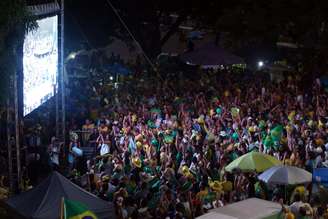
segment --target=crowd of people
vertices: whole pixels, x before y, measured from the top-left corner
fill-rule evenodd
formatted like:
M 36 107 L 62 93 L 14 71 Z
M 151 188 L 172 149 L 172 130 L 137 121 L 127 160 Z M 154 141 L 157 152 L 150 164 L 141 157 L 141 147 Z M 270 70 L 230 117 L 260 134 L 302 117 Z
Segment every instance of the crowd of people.
M 225 171 L 225 167 L 233 160 L 248 152 L 255 151 L 272 155 L 286 164 L 303 168 L 311 172 L 314 168 L 328 167 L 328 95 L 319 79 L 306 83 L 297 76 L 287 76 L 284 81 L 278 83 L 270 81 L 260 73 L 251 76 L 226 70 L 199 70 L 199 79 L 190 79 L 176 75 L 160 78 L 155 74 L 147 77 L 131 76 L 123 83 L 116 87 L 93 80 L 87 80 L 80 83 L 71 81 L 72 90 L 68 106 L 75 110 L 70 123 L 71 127 L 70 144 L 64 148 L 66 152 L 65 162 L 68 162 L 70 173 L 88 174 L 89 178 L 88 189 L 101 198 L 114 203 L 118 218 L 193 218 L 203 214 L 210 209 L 220 207 L 230 203 L 253 197 L 279 202 L 283 205 L 286 218 L 328 218 L 327 209 L 313 193 L 309 184 L 285 188 L 269 186 L 258 180 L 256 172 L 244 173 L 237 169 L 232 172 Z M 52 165 L 60 166 L 59 147 L 50 147 Z M 81 149 L 86 147 L 94 148 L 95 156 L 87 160 L 83 158 Z M 278 134 L 272 135 L 272 130 L 279 130 Z

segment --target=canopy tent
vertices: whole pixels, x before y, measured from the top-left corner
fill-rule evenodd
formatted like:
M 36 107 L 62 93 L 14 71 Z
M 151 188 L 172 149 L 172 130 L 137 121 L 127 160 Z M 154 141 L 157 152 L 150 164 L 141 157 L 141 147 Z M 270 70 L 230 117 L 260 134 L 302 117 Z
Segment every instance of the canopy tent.
M 274 63 L 272 64 L 267 66 L 266 68 L 270 71 L 275 73 L 276 72 L 290 72 L 294 71 L 294 68 L 288 65 L 278 63 Z
M 196 65 L 200 65 L 204 67 L 204 68 L 217 67 L 222 65 L 243 64 L 245 64 L 244 63 L 243 59 L 230 53 L 219 47 L 213 43 L 208 43 L 198 48 L 196 47 L 193 51 L 187 52 L 181 55 L 181 58 L 184 62 Z
M 280 204 L 260 199 L 254 198 L 250 198 L 252 199 L 247 199 L 242 201 L 227 205 L 223 207 L 211 210 L 209 213 L 198 217 L 198 219 L 213 219 L 217 218 L 238 219 L 280 219 L 282 214 L 281 213 L 281 208 Z
M 280 82 L 283 80 L 284 80 L 284 73 L 290 73 L 294 71 L 295 69 L 292 67 L 286 64 L 277 63 L 273 63 L 273 64 L 266 66 L 265 69 L 266 70 L 268 71 L 270 75 L 270 79 L 273 81 Z
M 63 176 L 57 172 L 54 172 L 44 180 L 44 181 L 34 188 L 17 196 L 11 198 L 6 201 L 6 204 L 13 210 L 23 218 L 38 219 L 58 219 L 60 216 L 60 210 L 62 198 L 80 202 L 84 204 L 100 218 L 116 218 L 113 206 L 112 204 L 104 201 L 74 184 Z
M 238 219 L 238 218 L 227 215 L 221 214 L 217 212 L 216 213 L 213 209 L 213 211 L 205 214 L 197 218 L 202 219 Z

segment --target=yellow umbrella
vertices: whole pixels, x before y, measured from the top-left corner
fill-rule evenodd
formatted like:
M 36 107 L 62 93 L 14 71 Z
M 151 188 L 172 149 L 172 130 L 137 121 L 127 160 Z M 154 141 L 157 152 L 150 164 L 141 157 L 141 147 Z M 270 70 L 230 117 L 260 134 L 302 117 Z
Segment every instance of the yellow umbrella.
M 244 172 L 251 172 L 255 171 L 258 172 L 262 172 L 272 167 L 272 166 L 281 165 L 282 163 L 274 157 L 273 157 L 269 155 L 258 152 L 253 151 L 246 154 L 238 158 L 230 163 L 225 169 L 226 171 L 231 172 L 235 169 L 238 169 Z

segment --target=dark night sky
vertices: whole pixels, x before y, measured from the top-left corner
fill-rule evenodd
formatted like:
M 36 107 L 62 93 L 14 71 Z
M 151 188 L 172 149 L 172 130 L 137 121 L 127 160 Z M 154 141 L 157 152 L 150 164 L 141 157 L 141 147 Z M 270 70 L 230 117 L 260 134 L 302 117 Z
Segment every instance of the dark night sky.
M 100 47 L 104 45 L 108 42 L 108 37 L 112 31 L 111 27 L 113 23 L 117 21 L 117 20 L 112 11 L 105 0 L 65 0 L 65 31 L 66 47 L 70 50 L 75 50 L 80 47 L 82 42 L 89 41 L 90 44 L 95 47 Z M 26 0 L 27 5 L 35 5 L 49 3 L 53 3 L 55 0 Z M 61 0 L 58 0 L 59 3 Z
M 239 0 L 233 0 L 212 7 L 210 3 L 220 1 L 204 0 L 199 5 L 199 0 L 184 0 L 173 2 L 166 0 L 164 4 L 160 4 L 161 10 L 164 6 L 162 17 L 171 13 L 172 11 L 194 16 L 192 19 L 196 18 L 198 22 L 211 28 L 216 31 L 228 32 L 233 45 L 238 45 L 238 42 L 243 42 L 238 50 L 243 47 L 246 52 L 238 51 L 238 55 L 247 56 L 256 50 L 256 57 L 261 56 L 270 58 L 275 52 L 272 52 L 273 47 L 276 48 L 275 44 L 278 37 L 282 34 L 286 36 L 293 42 L 304 43 L 302 38 L 310 35 L 307 33 L 314 33 L 315 37 L 308 37 L 311 43 L 315 45 L 323 42 L 316 40 L 316 33 L 318 33 L 320 22 L 316 21 L 327 19 L 326 12 L 328 8 L 328 4 L 318 3 L 314 6 L 305 0 L 294 0 L 288 1 L 280 0 L 274 1 L 269 4 L 264 3 L 260 0 L 253 4 L 248 4 L 247 1 Z M 115 28 L 122 27 L 118 19 L 106 0 L 65 0 L 65 42 L 66 53 L 80 49 L 83 43 L 88 43 L 90 48 L 98 48 L 107 45 L 110 41 L 109 37 L 117 35 Z M 141 1 L 123 0 L 110 0 L 115 6 L 119 6 L 125 12 L 119 12 L 133 34 L 140 43 L 147 54 L 155 53 L 160 51 L 161 45 L 160 29 L 158 24 L 160 20 L 156 18 L 158 7 L 152 7 L 148 0 Z M 55 0 L 25 0 L 32 4 L 48 2 L 52 2 Z M 207 25 L 209 20 L 216 20 L 215 25 Z M 181 4 L 181 2 L 191 3 L 192 7 L 188 7 L 188 4 Z M 123 36 L 123 41 L 131 39 L 127 36 Z M 126 34 L 125 28 L 121 28 L 122 33 Z M 286 2 L 292 2 L 292 4 L 286 6 Z M 221 8 L 225 8 L 220 12 L 217 10 Z M 262 53 L 259 48 L 264 48 Z M 293 24 L 292 29 L 289 23 Z M 327 39 L 327 37 L 322 37 L 322 39 Z
M 106 0 L 93 0 L 91 4 L 89 0 L 79 0 L 77 5 L 75 1 L 66 1 L 65 6 L 65 21 L 66 29 L 65 31 L 66 47 L 70 50 L 78 48 L 82 42 L 87 42 L 90 44 L 89 46 L 97 48 L 103 46 L 107 44 L 109 40 L 109 36 L 113 31 L 112 27 L 114 22 L 117 22 L 117 19 L 109 6 L 107 5 Z

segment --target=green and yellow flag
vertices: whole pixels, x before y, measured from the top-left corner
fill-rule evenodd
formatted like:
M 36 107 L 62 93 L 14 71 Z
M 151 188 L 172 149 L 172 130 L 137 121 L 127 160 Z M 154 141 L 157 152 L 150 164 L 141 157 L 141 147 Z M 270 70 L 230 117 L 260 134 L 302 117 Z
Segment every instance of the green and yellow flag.
M 282 125 L 278 125 L 276 126 L 270 131 L 271 137 L 274 142 L 278 142 L 280 141 L 283 134 L 283 127 Z
M 79 202 L 65 199 L 64 202 L 64 219 L 97 219 L 97 217 L 94 213 L 89 210 L 87 206 Z

